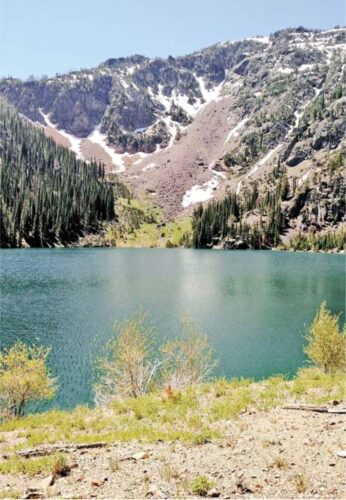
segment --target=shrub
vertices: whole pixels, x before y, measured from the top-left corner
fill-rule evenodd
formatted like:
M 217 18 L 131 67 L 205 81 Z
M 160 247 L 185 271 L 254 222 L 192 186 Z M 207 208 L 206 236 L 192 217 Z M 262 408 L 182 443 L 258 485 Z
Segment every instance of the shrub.
M 16 417 L 21 417 L 25 415 L 26 406 L 29 401 L 47 399 L 52 398 L 56 391 L 56 383 L 55 379 L 51 377 L 46 365 L 46 361 L 50 350 L 42 347 L 29 346 L 21 342 L 17 342 L 11 347 L 0 352 L 0 414 L 3 418 Z
M 71 469 L 69 465 L 68 464 L 66 456 L 62 455 L 60 455 L 53 464 L 52 467 L 52 472 L 55 478 L 56 477 L 62 477 L 66 476 L 70 473 Z
M 203 496 L 207 496 L 209 490 L 215 486 L 215 482 L 210 480 L 205 476 L 201 475 L 203 476 L 198 476 L 192 481 L 191 486 L 191 492 L 196 495 Z
M 98 367 L 101 373 L 100 381 L 95 387 L 95 396 L 97 404 L 104 404 L 109 402 L 116 395 L 122 397 L 132 397 L 136 398 L 147 393 L 149 389 L 153 384 L 155 379 L 154 375 L 158 366 L 153 357 L 154 351 L 154 337 L 152 329 L 145 324 L 145 315 L 137 315 L 129 319 L 116 325 L 115 329 L 118 335 L 108 343 L 106 347 L 107 353 L 106 357 L 99 360 Z
M 101 405 L 108 404 L 114 397 L 125 398 L 139 398 L 158 388 L 165 388 L 168 398 L 175 399 L 177 395 L 173 390 L 189 386 L 203 382 L 209 378 L 214 368 L 217 364 L 213 357 L 213 352 L 209 344 L 208 337 L 199 331 L 193 323 L 188 319 L 183 320 L 184 335 L 163 345 L 160 350 L 157 347 L 155 331 L 144 323 L 145 316 L 140 315 L 122 323 L 116 327 L 118 335 L 107 344 L 107 356 L 99 360 L 98 365 L 100 376 L 99 383 L 94 387 L 96 403 Z
M 182 337 L 166 343 L 162 348 L 163 358 L 163 377 L 164 385 L 170 387 L 181 388 L 190 386 L 207 381 L 217 364 L 214 358 L 212 350 L 207 336 L 203 334 L 189 318 L 184 318 L 182 322 L 184 335 Z
M 302 474 L 296 474 L 293 478 L 294 483 L 296 488 L 297 493 L 303 493 L 307 490 L 308 486 L 308 481 L 306 477 Z
M 339 316 L 331 313 L 327 308 L 324 301 L 318 310 L 314 320 L 308 329 L 307 336 L 308 344 L 305 349 L 308 356 L 314 364 L 320 367 L 326 372 L 332 373 L 345 368 L 345 328 L 343 332 L 339 330 Z

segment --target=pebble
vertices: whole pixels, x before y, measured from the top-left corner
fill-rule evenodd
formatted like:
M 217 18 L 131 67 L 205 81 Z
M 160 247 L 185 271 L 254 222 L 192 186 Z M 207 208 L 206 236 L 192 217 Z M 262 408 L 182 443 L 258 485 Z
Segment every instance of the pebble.
M 214 488 L 208 491 L 208 497 L 213 497 L 215 498 L 220 496 L 220 492 Z
M 92 486 L 100 487 L 101 486 L 108 480 L 108 478 L 105 478 L 101 479 L 96 479 L 91 481 Z
M 140 452 L 133 454 L 131 457 L 132 459 L 137 460 L 147 459 L 149 458 L 149 454 L 146 452 Z

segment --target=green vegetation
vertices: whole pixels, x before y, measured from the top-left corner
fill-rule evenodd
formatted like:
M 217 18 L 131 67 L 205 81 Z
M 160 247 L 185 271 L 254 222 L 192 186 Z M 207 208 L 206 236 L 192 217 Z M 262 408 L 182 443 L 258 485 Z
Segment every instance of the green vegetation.
M 265 175 L 265 182 L 254 181 L 243 189 L 240 194 L 231 193 L 222 200 L 212 202 L 205 206 L 200 205 L 195 210 L 192 222 L 192 246 L 196 248 L 210 248 L 218 244 L 227 249 L 267 249 L 275 247 L 285 250 L 291 249 L 299 251 L 340 251 L 344 249 L 346 238 L 346 229 L 341 225 L 344 215 L 344 184 L 342 174 L 343 157 L 341 152 L 337 152 L 330 159 L 323 172 L 323 176 L 315 174 L 313 188 L 306 183 L 298 186 L 295 178 L 289 181 L 280 161 L 271 173 Z M 281 237 L 292 225 L 290 221 L 298 218 L 307 228 L 306 232 L 300 232 L 286 243 L 281 242 Z M 316 213 L 326 214 L 316 225 Z M 330 224 L 338 229 L 323 229 Z M 328 185 L 324 178 L 329 177 Z M 228 162 L 234 161 L 228 157 Z
M 18 499 L 22 497 L 22 495 L 20 491 L 16 490 L 6 491 L 8 490 L 4 490 L 0 491 L 0 499 Z
M 122 400 L 115 400 L 106 408 L 99 407 L 92 409 L 85 407 L 79 407 L 72 411 L 63 411 L 53 410 L 43 413 L 6 421 L 0 425 L 0 432 L 13 432 L 21 438 L 19 442 L 8 446 L 8 452 L 49 443 L 93 443 L 102 441 L 110 443 L 137 440 L 143 443 L 155 442 L 161 440 L 168 442 L 181 441 L 195 446 L 222 438 L 220 422 L 238 418 L 243 411 L 266 410 L 283 404 L 290 399 L 302 402 L 317 404 L 345 398 L 344 375 L 340 372 L 333 374 L 326 374 L 316 368 L 304 368 L 291 382 L 279 376 L 258 383 L 248 380 L 215 381 L 176 391 L 159 390 L 144 396 Z M 2 462 L 0 472 L 13 472 L 31 462 L 23 472 L 31 475 L 33 470 L 51 470 L 57 457 L 47 463 L 44 459 L 18 459 Z M 273 394 L 268 400 L 268 390 Z
M 310 326 L 307 334 L 308 344 L 305 351 L 314 364 L 323 369 L 324 371 L 333 373 L 344 369 L 346 365 L 346 332 L 345 325 L 342 332 L 339 328 L 339 316 L 331 313 L 327 308 L 325 301 L 320 307 L 313 322 Z
M 70 243 L 77 240 L 84 232 L 95 232 L 99 229 L 100 221 L 114 219 L 114 196 L 112 186 L 106 182 L 103 167 L 93 162 L 89 164 L 76 159 L 75 155 L 46 137 L 40 128 L 30 125 L 1 100 L 0 105 L 0 155 L 2 196 L 1 203 L 1 245 L 5 247 L 18 247 L 27 245 L 39 247 Z
M 146 198 L 140 200 L 134 199 L 129 196 L 126 198 L 118 198 L 116 203 L 117 221 L 107 225 L 105 239 L 108 244 L 119 247 L 168 247 L 189 246 L 190 242 L 191 224 L 191 218 L 187 217 L 179 218 L 174 221 L 164 222 L 162 209 L 153 204 L 151 200 Z
M 154 353 L 153 330 L 145 324 L 145 318 L 142 314 L 116 325 L 116 336 L 107 344 L 105 357 L 99 361 L 99 369 L 101 373 L 100 380 L 95 389 L 98 402 L 104 403 L 116 395 L 120 397 L 130 396 L 136 398 L 147 393 L 151 390 L 155 380 L 156 365 L 153 359 Z
M 328 373 L 324 373 L 320 368 L 305 368 L 299 370 L 296 378 L 291 382 L 290 389 L 290 393 L 296 399 L 304 398 L 307 403 L 316 404 L 321 404 L 329 402 L 333 400 L 343 400 L 345 397 L 346 388 L 344 382 L 345 378 L 344 374 L 340 371 L 334 374 Z
M 165 246 L 170 248 L 182 246 L 187 247 L 191 247 L 191 235 L 192 227 L 191 225 L 192 221 L 190 217 L 185 217 L 181 218 L 178 218 L 174 221 L 167 222 L 164 226 L 161 227 L 161 236 L 165 241 Z
M 11 457 L 5 461 L 0 463 L 0 474 L 15 473 L 21 473 L 31 477 L 43 473 L 54 473 L 59 464 L 67 463 L 66 457 L 60 454 L 57 454 L 48 456 L 28 459 L 15 456 Z
M 68 461 L 65 455 L 62 454 L 57 456 L 56 460 L 53 462 L 52 467 L 52 471 L 54 476 L 57 477 L 62 477 L 68 475 L 70 471 L 70 466 L 68 465 Z
M 190 320 L 184 319 L 182 323 L 183 335 L 159 347 L 156 341 L 156 334 L 152 327 L 147 325 L 143 315 L 137 315 L 124 322 L 116 325 L 116 336 L 107 344 L 105 357 L 99 360 L 100 379 L 95 388 L 96 401 L 103 406 L 116 398 L 132 397 L 137 398 L 146 394 L 159 387 L 166 388 L 169 396 L 176 397 L 170 393 L 171 388 L 180 389 L 200 383 L 210 378 L 216 363 L 213 359 L 213 353 L 206 335 L 202 334 Z
M 209 379 L 218 363 L 214 359 L 214 353 L 210 346 L 208 337 L 200 331 L 192 321 L 188 318 L 184 318 L 182 322 L 183 335 L 179 338 L 169 341 L 161 347 L 162 359 L 162 382 L 165 387 L 183 388 L 193 386 Z
M 341 170 L 344 166 L 344 155 L 342 151 L 340 150 L 332 156 L 331 157 L 328 162 L 328 169 L 330 173 L 333 173 Z
M 22 417 L 23 413 L 18 411 L 13 415 L 3 415 L 0 432 L 13 432 L 14 441 L 2 450 L 10 452 L 43 444 L 66 443 L 78 443 L 91 444 L 98 442 L 107 443 L 137 441 L 147 443 L 161 440 L 167 442 L 181 441 L 196 446 L 222 438 L 222 423 L 239 417 L 243 412 L 266 411 L 292 400 L 304 403 L 321 404 L 344 399 L 346 394 L 344 379 L 344 360 L 345 336 L 339 331 L 338 316 L 333 316 L 323 303 L 310 327 L 306 352 L 318 366 L 300 369 L 292 381 L 282 376 L 275 376 L 259 382 L 243 379 L 204 381 L 210 374 L 213 365 L 210 348 L 204 336 L 189 322 L 185 323 L 186 336 L 166 344 L 161 350 L 155 344 L 152 328 L 144 324 L 144 317 L 135 317 L 119 325 L 117 337 L 111 342 L 109 358 L 102 360 L 103 374 L 99 382 L 104 405 L 92 409 L 85 406 L 69 411 L 52 410 L 45 413 Z M 20 364 L 19 378 L 11 371 L 5 370 L 5 378 L 1 379 L 0 394 L 3 400 L 9 386 L 21 388 L 23 378 L 39 380 L 41 389 L 47 397 L 52 389 L 52 382 L 44 368 L 46 350 L 43 357 L 35 348 L 16 348 L 11 351 L 11 358 Z M 49 471 L 57 475 L 65 475 L 69 468 L 64 456 L 58 455 L 48 457 L 25 459 L 12 455 L 0 464 L 0 474 L 20 472 L 29 476 Z M 202 495 L 212 487 L 200 478 L 196 478 L 193 493 Z M 273 464 L 279 468 L 287 468 L 287 461 L 276 458 Z M 166 469 L 163 474 L 170 475 L 175 472 Z M 269 446 L 272 442 L 263 442 L 263 446 Z M 297 478 L 297 490 L 302 486 Z M 7 351 L 2 356 L 6 359 Z M 119 467 L 116 462 L 112 467 Z
M 32 347 L 20 342 L 18 342 L 11 347 L 0 352 L 0 417 L 6 418 L 17 417 L 21 417 L 25 414 L 26 406 L 29 401 L 45 399 L 53 397 L 56 390 L 55 381 L 50 375 L 46 367 L 46 360 L 50 350 L 40 347 Z
M 205 476 L 197 476 L 191 483 L 191 492 L 196 495 L 203 496 L 207 496 L 209 490 L 210 490 L 215 486 L 215 482 L 210 480 Z
M 280 234 L 285 226 L 285 222 L 281 207 L 281 201 L 286 198 L 288 188 L 286 176 L 281 171 L 279 166 L 276 171 L 278 178 L 274 189 L 265 189 L 260 194 L 258 183 L 253 183 L 252 187 L 241 195 L 231 194 L 221 201 L 209 203 L 205 208 L 201 205 L 195 210 L 192 223 L 193 233 L 192 239 L 194 248 L 210 247 L 215 239 L 231 246 L 236 240 L 243 242 L 241 248 L 265 248 L 276 246 L 280 240 Z M 246 214 L 251 215 L 247 219 Z
M 279 248 L 286 249 L 292 249 L 296 251 L 312 251 L 316 252 L 321 251 L 327 251 L 334 250 L 341 251 L 345 249 L 346 237 L 346 228 L 342 228 L 336 231 L 330 230 L 320 233 L 305 233 L 299 232 L 297 236 L 291 238 L 288 244 L 281 244 Z

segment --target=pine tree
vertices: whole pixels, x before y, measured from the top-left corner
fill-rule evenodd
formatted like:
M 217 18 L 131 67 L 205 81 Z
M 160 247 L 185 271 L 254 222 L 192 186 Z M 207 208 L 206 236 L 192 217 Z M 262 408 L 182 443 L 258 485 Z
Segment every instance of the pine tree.
M 75 241 L 86 232 L 98 231 L 101 221 L 111 220 L 115 217 L 114 208 L 114 187 L 106 181 L 104 167 L 94 162 L 88 163 L 76 159 L 75 155 L 46 137 L 40 128 L 33 126 L 23 119 L 2 100 L 0 106 L 0 180 L 2 189 L 1 206 L 1 247 L 21 247 L 24 242 L 32 246 L 50 246 L 56 244 L 66 244 Z

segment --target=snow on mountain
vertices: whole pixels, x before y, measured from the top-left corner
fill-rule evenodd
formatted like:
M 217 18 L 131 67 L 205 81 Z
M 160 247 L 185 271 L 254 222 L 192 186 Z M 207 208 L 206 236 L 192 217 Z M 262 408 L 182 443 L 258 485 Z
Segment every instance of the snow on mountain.
M 10 78 L 0 80 L 0 93 L 27 118 L 55 131 L 67 140 L 72 151 L 80 158 L 86 153 L 85 143 L 97 146 L 109 160 L 109 171 L 116 171 L 137 191 L 156 192 L 155 198 L 169 217 L 192 209 L 197 203 L 216 198 L 227 190 L 242 191 L 253 179 L 263 176 L 279 162 L 287 166 L 288 176 L 310 181 L 321 157 L 326 158 L 345 143 L 345 106 L 343 63 L 346 48 L 344 28 L 322 31 L 299 28 L 279 31 L 269 36 L 253 37 L 238 41 L 222 42 L 183 57 L 152 59 L 137 55 L 127 58 L 109 59 L 96 68 L 74 72 L 47 79 L 23 81 Z M 94 153 L 90 151 L 86 159 L 92 158 Z

